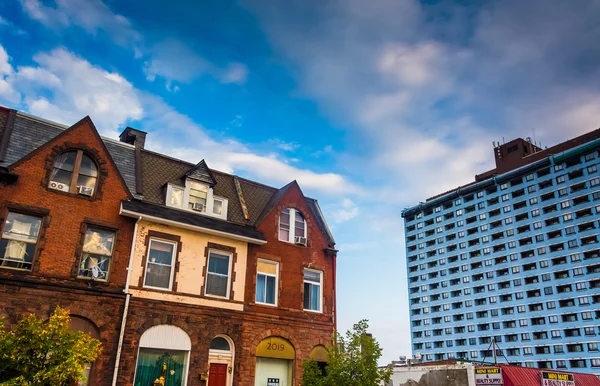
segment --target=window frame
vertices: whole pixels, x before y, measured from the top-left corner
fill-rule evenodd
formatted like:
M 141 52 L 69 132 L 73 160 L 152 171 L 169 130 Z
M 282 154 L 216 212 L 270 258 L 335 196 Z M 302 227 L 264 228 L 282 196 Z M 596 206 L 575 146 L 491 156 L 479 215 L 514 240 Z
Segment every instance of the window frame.
M 113 241 L 111 253 L 109 256 L 109 260 L 106 272 L 106 279 L 97 279 L 90 277 L 80 275 L 82 261 L 84 254 L 89 253 L 84 250 L 84 244 L 81 245 L 81 252 L 78 261 L 76 277 L 81 280 L 88 280 L 104 282 L 109 282 L 111 270 L 113 266 L 114 255 L 116 250 L 117 244 L 118 235 L 117 234 L 118 230 L 116 229 L 99 226 L 92 223 L 85 223 L 85 232 L 82 232 L 83 238 L 85 244 L 85 238 L 87 234 L 90 229 L 95 229 L 106 232 L 112 232 L 113 236 Z
M 286 243 L 294 244 L 295 237 L 304 237 L 308 240 L 308 225 L 306 220 L 306 216 L 300 211 L 295 208 L 289 207 L 285 208 L 279 212 L 278 220 L 277 237 L 279 241 L 288 242 Z M 289 219 L 288 240 L 281 239 L 281 216 L 284 210 L 289 210 Z M 296 213 L 299 213 L 302 217 L 304 224 L 304 235 L 298 236 L 295 234 L 296 230 Z
M 96 198 L 97 193 L 100 189 L 101 179 L 101 168 L 97 159 L 85 150 L 73 148 L 71 149 L 66 149 L 54 156 L 52 165 L 49 168 L 48 181 L 46 186 L 49 191 L 56 192 L 61 192 L 61 193 L 84 198 L 92 199 Z M 52 182 L 51 177 L 55 169 L 66 170 L 55 167 L 57 158 L 62 155 L 71 152 L 75 152 L 75 159 L 73 163 L 73 170 L 69 172 L 71 173 L 69 185 L 69 192 L 51 187 Z M 81 169 L 82 161 L 84 156 L 88 157 L 96 168 L 96 177 L 83 174 L 83 176 L 94 178 L 95 182 L 93 187 L 93 193 L 89 195 L 78 194 L 78 187 L 77 182 L 81 173 Z
M 258 304 L 273 307 L 278 307 L 279 271 L 279 262 L 260 258 L 257 261 L 256 279 L 255 294 L 255 303 Z M 274 296 L 274 303 L 270 303 L 266 302 L 267 297 L 266 294 L 266 284 L 265 287 L 265 302 L 261 302 L 257 300 L 258 291 L 257 293 L 258 287 L 258 275 L 261 274 L 268 277 L 275 277 Z M 258 266 L 258 262 L 261 262 L 267 264 L 275 265 L 275 275 L 268 273 L 260 272 Z
M 205 183 L 187 178 L 184 186 L 178 184 L 168 183 L 167 186 L 167 190 L 165 200 L 165 205 L 168 207 L 186 211 L 188 212 L 217 218 L 227 220 L 228 206 L 228 199 L 224 197 L 215 195 L 212 187 Z M 192 182 L 205 185 L 207 190 L 206 202 L 204 210 L 201 212 L 193 210 L 189 208 L 190 196 Z M 183 195 L 181 205 L 174 205 L 171 203 L 173 196 L 173 190 L 183 190 Z M 214 201 L 221 201 L 222 205 L 222 210 L 221 215 L 214 213 Z
M 303 292 L 303 310 L 309 312 L 319 313 L 323 313 L 323 305 L 324 293 L 323 289 L 324 285 L 324 271 L 310 268 L 304 266 L 303 273 L 303 284 L 302 288 Z M 319 287 L 320 294 L 319 295 L 320 299 L 319 300 L 319 309 L 317 310 L 309 309 L 305 308 L 306 304 L 304 304 L 304 285 L 308 283 L 308 284 L 313 285 L 317 285 L 315 282 L 310 281 L 306 281 L 306 271 L 312 272 L 314 273 L 318 273 L 320 277 L 320 281 L 318 285 Z
M 40 250 L 39 244 L 42 239 L 46 226 L 46 214 L 38 213 L 31 213 L 27 211 L 15 210 L 9 206 L 5 208 L 3 221 L 0 228 L 0 240 L 10 240 L 21 241 L 23 240 L 7 239 L 4 238 L 4 232 L 9 215 L 12 213 L 25 216 L 34 217 L 40 220 L 38 233 L 35 242 L 35 246 L 31 260 L 30 267 L 29 269 L 14 267 L 0 265 L 0 268 L 20 271 L 25 272 L 34 272 L 34 266 Z M 19 263 L 16 260 L 7 260 L 11 262 Z M 2 261 L 0 264 L 4 264 L 4 257 L 2 257 Z M 26 244 L 32 244 L 25 241 Z
M 206 265 L 203 290 L 203 296 L 219 299 L 224 299 L 229 300 L 231 297 L 232 271 L 233 267 L 233 259 L 234 257 L 232 252 L 219 249 L 215 248 L 209 248 L 207 257 L 206 261 Z M 226 290 L 227 288 L 226 296 L 215 295 L 207 293 L 208 289 L 208 278 L 211 273 L 209 271 L 209 265 L 212 252 L 222 255 L 226 255 L 229 257 L 228 264 L 227 285 Z
M 173 291 L 173 286 L 175 269 L 178 249 L 180 244 L 176 241 L 153 236 L 149 237 L 148 245 L 146 255 L 146 262 L 144 270 L 144 279 L 142 285 L 143 288 L 147 288 L 152 289 L 163 291 Z M 149 258 L 151 247 L 153 241 L 163 242 L 164 243 L 173 245 L 172 260 L 169 283 L 169 288 L 165 288 L 152 286 L 146 284 L 147 276 L 148 278 L 147 272 L 148 264 L 150 263 Z

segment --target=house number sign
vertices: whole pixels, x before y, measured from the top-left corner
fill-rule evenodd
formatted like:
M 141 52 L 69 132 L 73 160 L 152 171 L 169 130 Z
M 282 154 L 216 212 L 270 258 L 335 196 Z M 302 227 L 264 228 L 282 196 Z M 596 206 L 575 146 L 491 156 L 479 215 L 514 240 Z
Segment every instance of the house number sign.
M 268 378 L 267 382 L 267 386 L 280 386 L 280 380 L 277 378 Z

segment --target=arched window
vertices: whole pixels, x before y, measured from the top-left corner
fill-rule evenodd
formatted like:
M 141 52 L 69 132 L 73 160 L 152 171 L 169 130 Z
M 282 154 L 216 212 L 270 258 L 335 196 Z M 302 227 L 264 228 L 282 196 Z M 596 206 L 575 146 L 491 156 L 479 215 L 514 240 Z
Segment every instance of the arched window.
M 144 386 L 151 385 L 157 382 L 167 385 L 182 386 L 187 383 L 187 378 L 189 362 L 189 355 L 191 348 L 191 341 L 188 335 L 185 331 L 178 327 L 170 325 L 159 325 L 150 328 L 142 334 L 139 344 L 139 349 L 134 384 L 136 386 Z
M 228 341 L 225 338 L 218 336 L 211 341 L 210 348 L 211 350 L 230 351 L 230 345 Z
M 76 316 L 70 316 L 70 330 L 75 331 L 81 331 L 88 334 L 93 338 L 100 340 L 100 334 L 98 329 L 95 324 L 87 319 Z M 93 363 L 87 363 L 83 373 L 85 380 L 79 380 L 78 383 L 79 386 L 86 386 L 92 384 L 91 380 L 93 372 Z
M 286 208 L 280 213 L 279 220 L 279 240 L 287 242 L 306 245 L 306 221 L 304 217 L 297 209 L 291 208 Z
M 49 188 L 73 194 L 78 194 L 86 196 L 93 196 L 97 182 L 98 172 L 98 167 L 93 159 L 81 150 L 72 150 L 60 154 L 56 157 L 49 183 Z

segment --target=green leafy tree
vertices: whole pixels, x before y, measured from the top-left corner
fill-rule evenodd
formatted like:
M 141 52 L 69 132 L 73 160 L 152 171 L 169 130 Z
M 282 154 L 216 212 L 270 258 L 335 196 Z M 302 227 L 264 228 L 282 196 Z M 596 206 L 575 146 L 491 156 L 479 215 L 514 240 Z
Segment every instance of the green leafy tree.
M 84 378 L 82 374 L 87 364 L 94 361 L 101 351 L 101 342 L 80 331 L 73 331 L 69 329 L 70 321 L 69 312 L 57 306 L 48 321 L 39 320 L 32 314 L 19 321 L 14 331 L 9 332 L 5 331 L 4 323 L 0 319 L 0 385 L 29 386 L 69 386 Z
M 382 353 L 382 349 L 374 338 L 368 332 L 368 320 L 361 320 L 353 326 L 352 330 L 346 332 L 345 336 L 336 333 L 334 337 L 335 344 L 328 348 L 329 358 L 324 375 L 320 370 L 316 362 L 307 360 L 303 365 L 303 373 L 302 386 L 378 386 L 383 382 L 388 382 L 393 371 L 389 367 L 381 368 L 377 365 Z

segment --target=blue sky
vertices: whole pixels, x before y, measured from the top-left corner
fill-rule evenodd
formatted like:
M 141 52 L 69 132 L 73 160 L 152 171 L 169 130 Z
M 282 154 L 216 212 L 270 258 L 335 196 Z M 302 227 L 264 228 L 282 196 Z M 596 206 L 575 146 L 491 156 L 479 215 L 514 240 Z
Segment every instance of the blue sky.
M 146 2 L 85 0 L 11 0 L 0 3 L 0 103 L 69 125 L 89 114 L 103 135 L 115 137 L 127 124 L 149 132 L 149 148 L 193 161 L 205 159 L 210 166 L 279 187 L 296 178 L 306 193 L 319 200 L 340 247 L 338 281 L 339 328 L 345 330 L 362 317 L 370 319 L 371 329 L 384 348 L 383 362 L 410 353 L 405 264 L 401 210 L 437 193 L 471 181 L 474 175 L 493 167 L 492 141 L 535 135 L 546 146 L 600 127 L 600 3 L 593 0 L 579 0 L 575 3 L 556 0 L 452 1 L 370 0 L 277 1 L 273 0 Z

